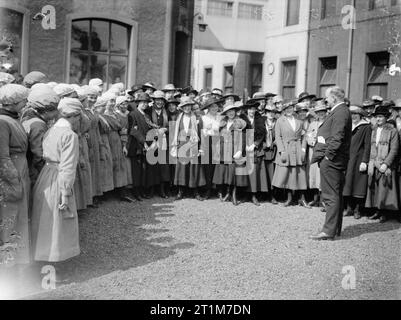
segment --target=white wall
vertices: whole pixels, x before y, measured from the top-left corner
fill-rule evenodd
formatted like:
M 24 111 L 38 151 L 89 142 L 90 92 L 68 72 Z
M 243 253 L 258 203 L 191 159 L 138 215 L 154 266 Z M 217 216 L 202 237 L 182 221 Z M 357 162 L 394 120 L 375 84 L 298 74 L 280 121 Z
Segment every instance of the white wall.
M 263 84 L 264 92 L 272 92 L 281 94 L 281 85 L 282 65 L 281 61 L 286 59 L 297 60 L 297 70 L 296 93 L 297 95 L 304 91 L 306 86 L 306 77 L 308 42 L 308 32 L 309 22 L 310 0 L 301 0 L 300 7 L 300 12 L 299 25 L 286 27 L 287 9 L 287 0 L 280 0 L 267 1 L 266 8 L 269 18 L 268 28 L 266 33 L 264 65 L 264 75 Z M 266 70 L 271 62 L 274 66 L 274 73 L 270 76 Z
M 197 49 L 194 53 L 194 62 L 193 66 L 194 78 L 194 85 L 195 89 L 199 90 L 203 89 L 204 81 L 204 67 L 213 67 L 212 82 L 212 88 L 223 88 L 223 75 L 224 65 L 228 65 L 232 64 L 235 66 L 237 62 L 239 54 L 232 52 L 217 51 L 205 50 L 201 50 Z

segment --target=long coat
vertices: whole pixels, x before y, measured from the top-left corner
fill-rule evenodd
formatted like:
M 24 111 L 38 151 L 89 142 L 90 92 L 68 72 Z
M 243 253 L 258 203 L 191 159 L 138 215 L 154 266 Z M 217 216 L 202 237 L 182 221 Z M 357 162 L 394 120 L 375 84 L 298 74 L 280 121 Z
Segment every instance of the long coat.
M 32 225 L 32 238 L 34 254 L 34 259 L 37 261 L 57 262 L 66 260 L 80 254 L 79 239 L 78 218 L 74 192 L 74 184 L 76 177 L 76 171 L 79 158 L 79 140 L 77 135 L 72 131 L 68 122 L 64 119 L 60 119 L 48 132 L 45 137 L 43 143 L 44 158 L 46 159 L 46 164 L 41 173 L 33 190 Z M 60 200 L 63 194 L 69 198 L 68 209 L 62 212 L 59 210 Z
M 306 139 L 308 147 L 307 151 L 307 155 L 308 159 L 306 166 L 307 174 L 309 185 L 308 185 L 310 189 L 320 189 L 320 169 L 317 163 L 311 163 L 313 155 L 313 151 L 316 144 L 317 138 L 317 134 L 319 127 L 322 123 L 318 121 L 312 121 L 309 125 L 306 134 Z
M 100 177 L 100 183 L 102 188 L 102 192 L 108 192 L 114 189 L 113 164 L 113 158 L 110 145 L 109 136 L 109 132 L 112 130 L 106 119 L 102 115 L 98 115 L 99 117 L 100 146 L 99 153 L 100 151 L 100 167 L 102 173 Z
M 368 173 L 369 177 L 368 182 L 368 188 L 366 200 L 366 208 L 376 208 L 380 210 L 392 210 L 397 211 L 399 210 L 398 195 L 398 182 L 396 177 L 397 173 L 397 164 L 396 160 L 399 149 L 399 138 L 397 130 L 390 125 L 386 124 L 383 128 L 378 145 L 376 145 L 377 127 L 372 131 L 370 158 L 368 168 Z M 382 164 L 386 164 L 388 168 L 384 175 L 378 170 Z
M 0 109 L 0 242 L 12 244 L 16 246 L 6 252 L 0 251 L 0 265 L 10 265 L 16 263 L 26 264 L 29 263 L 30 238 L 29 234 L 28 207 L 30 188 L 30 183 L 28 165 L 26 155 L 28 144 L 28 138 L 16 115 L 6 115 L 7 112 Z
M 343 194 L 345 196 L 350 196 L 358 198 L 365 198 L 367 191 L 368 176 L 367 172 L 360 172 L 360 167 L 361 163 L 365 163 L 367 165 L 369 161 L 371 146 L 371 139 L 372 131 L 370 123 L 364 120 L 362 120 L 357 126 L 353 127 L 351 144 L 350 155 L 350 160 L 348 164 L 344 189 Z

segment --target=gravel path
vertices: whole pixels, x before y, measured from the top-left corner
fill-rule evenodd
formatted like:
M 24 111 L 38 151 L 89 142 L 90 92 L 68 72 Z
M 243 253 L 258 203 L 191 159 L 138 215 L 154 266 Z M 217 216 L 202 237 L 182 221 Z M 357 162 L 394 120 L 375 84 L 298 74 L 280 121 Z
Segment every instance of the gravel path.
M 324 216 L 318 209 L 308 210 L 297 207 L 286 209 L 268 204 L 258 208 L 250 204 L 243 204 L 237 207 L 213 199 L 202 203 L 189 198 L 180 202 L 166 201 L 157 198 L 140 204 L 127 204 L 112 200 L 102 205 L 101 209 L 90 209 L 80 218 L 81 256 L 56 265 L 56 271 L 70 280 L 54 290 L 28 297 L 43 299 L 298 299 L 401 299 L 401 267 L 400 224 L 394 220 L 384 224 L 369 221 L 365 218 L 357 221 L 352 218 L 345 218 L 343 236 L 335 242 L 313 242 L 308 239 L 309 235 L 318 231 L 323 222 Z M 354 266 L 356 273 L 356 289 L 346 290 L 342 288 L 343 266 Z

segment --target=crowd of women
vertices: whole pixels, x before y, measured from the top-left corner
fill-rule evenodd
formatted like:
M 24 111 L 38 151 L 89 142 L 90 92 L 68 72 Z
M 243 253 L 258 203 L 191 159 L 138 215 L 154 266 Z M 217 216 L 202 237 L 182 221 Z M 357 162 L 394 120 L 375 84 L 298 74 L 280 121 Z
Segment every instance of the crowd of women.
M 85 86 L 49 82 L 42 72 L 30 72 L 19 85 L 9 76 L 0 75 L 0 258 L 2 264 L 28 263 L 32 260 L 54 262 L 63 261 L 80 254 L 77 211 L 99 206 L 105 194 L 113 191 L 122 201 L 137 202 L 154 197 L 155 193 L 164 198 L 174 197 L 177 201 L 191 195 L 200 202 L 215 196 L 224 202 L 232 202 L 236 207 L 243 201 L 250 201 L 257 207 L 264 201 L 288 207 L 295 203 L 309 209 L 315 206 L 325 207 L 320 200 L 320 177 L 319 166 L 311 163 L 314 147 L 318 140 L 317 131 L 329 113 L 325 100 L 304 92 L 292 101 L 285 101 L 277 94 L 255 93 L 252 98 L 243 99 L 232 93 L 225 94 L 219 89 L 199 93 L 191 87 L 180 89 L 169 83 L 160 91 L 150 82 L 127 89 L 121 82 L 106 88 L 101 79 L 93 79 Z M 399 211 L 401 170 L 399 152 L 401 125 L 401 101 L 384 101 L 378 96 L 359 105 L 349 104 L 353 122 L 351 154 L 344 191 L 347 205 L 346 214 L 359 219 L 364 208 L 373 208 L 372 218 L 385 222 L 387 211 Z

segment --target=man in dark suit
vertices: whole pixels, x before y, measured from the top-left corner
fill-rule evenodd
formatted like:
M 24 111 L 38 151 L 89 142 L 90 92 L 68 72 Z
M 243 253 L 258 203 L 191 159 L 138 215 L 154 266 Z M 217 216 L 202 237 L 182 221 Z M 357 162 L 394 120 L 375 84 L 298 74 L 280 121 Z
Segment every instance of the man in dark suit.
M 312 162 L 320 164 L 321 181 L 321 187 L 323 200 L 326 206 L 326 219 L 321 233 L 310 237 L 312 240 L 333 240 L 336 235 L 340 237 L 342 225 L 343 199 L 342 193 L 345 181 L 345 174 L 350 156 L 350 149 L 352 133 L 352 123 L 351 114 L 345 102 L 345 91 L 338 87 L 331 87 L 326 92 L 326 100 L 328 105 L 331 110 L 325 121 L 318 130 L 317 137 L 317 143 L 315 147 Z

